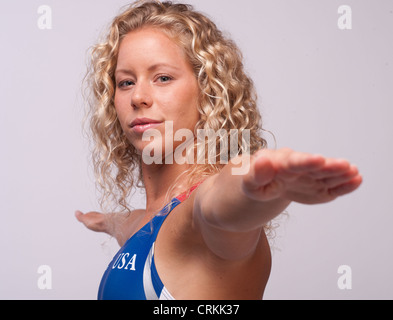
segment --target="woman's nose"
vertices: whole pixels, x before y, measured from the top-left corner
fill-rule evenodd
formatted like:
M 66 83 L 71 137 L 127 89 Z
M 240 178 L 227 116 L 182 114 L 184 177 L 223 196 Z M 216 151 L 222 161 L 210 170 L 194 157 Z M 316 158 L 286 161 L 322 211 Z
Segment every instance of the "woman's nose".
M 131 104 L 133 108 L 136 108 L 151 107 L 152 103 L 152 99 L 149 84 L 140 82 L 134 86 L 131 98 Z

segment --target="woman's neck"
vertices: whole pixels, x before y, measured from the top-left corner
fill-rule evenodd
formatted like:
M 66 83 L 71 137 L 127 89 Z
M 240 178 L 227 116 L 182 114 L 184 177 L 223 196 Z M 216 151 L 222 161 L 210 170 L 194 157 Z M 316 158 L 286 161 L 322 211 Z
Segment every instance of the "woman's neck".
M 166 203 L 169 199 L 166 199 L 168 190 L 172 187 L 175 182 L 178 188 L 173 191 L 183 191 L 186 186 L 186 175 L 182 175 L 190 166 L 186 164 L 181 165 L 177 164 L 157 164 L 147 165 L 142 162 L 142 173 L 146 194 L 146 211 L 148 214 L 152 214 L 160 210 Z

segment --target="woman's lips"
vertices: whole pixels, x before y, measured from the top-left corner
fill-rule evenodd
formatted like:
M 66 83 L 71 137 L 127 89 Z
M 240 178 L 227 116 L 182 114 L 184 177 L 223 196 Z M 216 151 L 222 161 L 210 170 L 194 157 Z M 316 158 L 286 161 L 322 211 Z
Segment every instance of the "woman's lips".
M 142 118 L 137 118 L 132 121 L 130 125 L 131 129 L 136 133 L 142 133 L 149 129 L 150 129 L 154 128 L 158 126 L 163 122 L 158 120 L 145 117 L 140 117 Z
M 142 133 L 149 129 L 152 129 L 157 127 L 163 122 L 152 122 L 148 123 L 144 123 L 132 125 L 131 129 L 136 133 Z

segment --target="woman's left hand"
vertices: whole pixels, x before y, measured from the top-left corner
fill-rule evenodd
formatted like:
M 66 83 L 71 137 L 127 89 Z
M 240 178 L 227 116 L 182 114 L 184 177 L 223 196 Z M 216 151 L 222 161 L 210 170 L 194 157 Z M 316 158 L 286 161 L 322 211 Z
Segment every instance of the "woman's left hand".
M 245 194 L 253 200 L 264 201 L 274 200 L 280 198 L 305 204 L 312 204 L 325 203 L 333 200 L 338 197 L 349 193 L 357 189 L 362 182 L 362 178 L 356 166 L 343 159 L 327 158 L 320 155 L 298 152 L 286 148 L 278 150 L 261 150 L 252 156 L 250 170 L 244 177 L 242 187 Z

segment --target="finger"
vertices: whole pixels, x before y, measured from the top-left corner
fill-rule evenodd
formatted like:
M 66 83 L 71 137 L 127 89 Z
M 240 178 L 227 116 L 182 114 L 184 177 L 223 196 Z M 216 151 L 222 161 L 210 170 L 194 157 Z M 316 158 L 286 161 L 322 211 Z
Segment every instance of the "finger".
M 75 211 L 75 215 L 76 219 L 80 222 L 83 222 L 83 217 L 84 215 L 81 211 L 77 210 Z
M 352 165 L 352 167 L 351 165 L 348 171 L 347 171 L 343 174 L 336 176 L 334 176 L 329 178 L 325 178 L 318 180 L 320 181 L 326 185 L 326 187 L 330 189 L 346 183 L 353 179 L 353 178 L 359 174 L 358 168 L 356 166 Z
M 87 228 L 93 231 L 100 232 L 107 232 L 106 216 L 98 212 L 94 212 L 94 211 L 83 214 L 81 211 L 78 210 L 74 212 L 77 219 L 77 220 L 84 224 Z
M 332 177 L 340 176 L 346 173 L 350 170 L 351 165 L 350 164 L 347 160 L 341 159 L 327 158 L 324 165 L 322 167 L 317 170 L 310 172 L 310 176 L 317 179 L 322 179 Z
M 339 186 L 331 189 L 329 189 L 329 193 L 332 197 L 336 197 L 344 195 L 352 192 L 358 188 L 361 184 L 363 180 L 363 179 L 361 175 L 356 175 L 355 177 L 350 180 L 350 181 Z
M 295 152 L 288 157 L 287 162 L 287 170 L 290 172 L 297 173 L 312 172 L 321 169 L 325 164 L 325 158 L 321 155 L 305 153 Z
M 302 193 L 310 195 L 316 195 L 329 194 L 329 189 L 334 189 L 349 182 L 359 175 L 358 167 L 352 165 L 348 171 L 343 174 L 339 176 L 335 176 L 330 178 L 318 179 L 313 178 L 310 174 L 305 175 L 298 178 L 295 186 L 290 185 L 289 189 L 296 193 Z
M 79 210 L 76 210 L 75 212 L 75 216 L 77 220 L 85 225 L 86 227 L 90 228 L 90 226 L 92 223 L 91 219 L 92 221 L 91 215 L 87 214 L 87 213 L 85 214 Z

